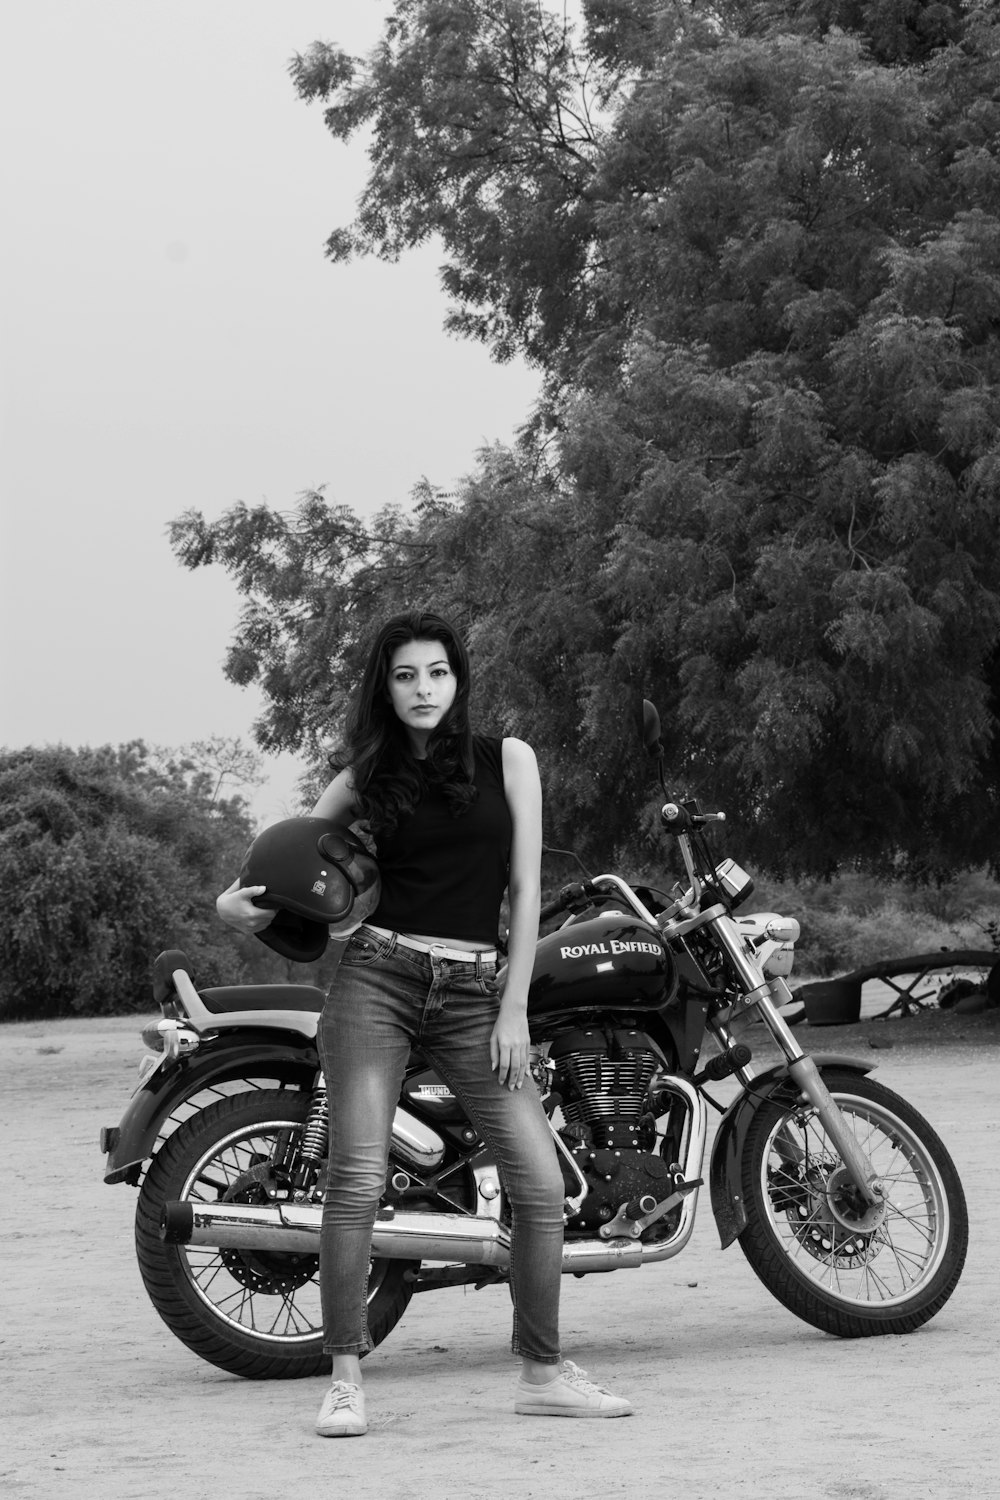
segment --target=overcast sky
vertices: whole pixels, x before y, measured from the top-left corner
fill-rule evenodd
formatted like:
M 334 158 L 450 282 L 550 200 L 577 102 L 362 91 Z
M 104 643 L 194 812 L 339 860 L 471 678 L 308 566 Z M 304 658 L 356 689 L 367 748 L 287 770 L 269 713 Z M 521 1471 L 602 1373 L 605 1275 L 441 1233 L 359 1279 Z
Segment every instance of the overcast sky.
M 165 535 L 167 522 L 191 506 L 213 517 L 238 500 L 288 508 L 301 491 L 326 483 L 330 497 L 367 513 L 389 501 L 405 502 L 420 476 L 446 487 L 471 470 L 482 443 L 509 439 L 531 405 L 538 380 L 521 366 L 496 367 L 482 347 L 446 337 L 433 248 L 389 267 L 371 261 L 333 267 L 322 254 L 328 232 L 350 219 L 367 163 L 361 146 L 344 147 L 327 134 L 319 107 L 298 102 L 285 69 L 289 57 L 320 37 L 362 54 L 376 42 L 388 4 L 376 0 L 6 0 L 2 19 L 0 95 L 5 152 L 2 170 L 2 550 L 0 743 L 113 744 L 138 737 L 169 746 L 214 734 L 250 736 L 257 696 L 226 683 L 220 665 L 239 610 L 236 591 L 219 568 L 187 572 L 173 558 Z M 259 811 L 272 817 L 290 783 L 288 762 L 277 765 Z

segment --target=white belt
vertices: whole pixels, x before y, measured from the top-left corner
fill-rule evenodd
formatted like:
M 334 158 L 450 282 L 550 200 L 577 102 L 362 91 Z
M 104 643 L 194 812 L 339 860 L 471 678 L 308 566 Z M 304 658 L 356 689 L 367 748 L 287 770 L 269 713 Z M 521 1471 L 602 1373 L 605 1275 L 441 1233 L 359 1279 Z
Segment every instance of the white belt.
M 479 961 L 484 964 L 496 964 L 498 954 L 496 950 L 452 949 L 440 943 L 427 944 L 366 922 L 364 926 L 366 930 L 385 938 L 395 938 L 397 946 L 428 954 L 435 958 L 460 962 L 474 962 Z

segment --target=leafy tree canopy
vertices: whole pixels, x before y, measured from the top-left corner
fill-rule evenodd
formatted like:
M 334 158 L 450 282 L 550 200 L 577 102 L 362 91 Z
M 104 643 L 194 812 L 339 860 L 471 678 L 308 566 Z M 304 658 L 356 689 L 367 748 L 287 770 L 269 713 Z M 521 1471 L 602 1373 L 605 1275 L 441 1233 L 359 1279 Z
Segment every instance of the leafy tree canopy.
M 410 510 L 387 510 L 368 524 L 314 492 L 289 516 L 237 507 L 212 526 L 193 513 L 174 523 L 174 547 L 189 567 L 216 561 L 233 571 L 248 601 L 227 675 L 264 686 L 263 745 L 317 748 L 330 734 L 374 619 L 400 604 L 433 604 L 465 620 L 473 638 L 486 716 L 535 742 L 546 772 L 550 836 L 602 858 L 633 838 L 637 776 L 629 706 L 642 691 L 656 698 L 671 732 L 671 776 L 737 815 L 744 846 L 774 869 L 826 872 L 848 859 L 931 873 L 996 857 L 998 826 L 1000 407 L 1000 21 L 993 6 L 892 0 L 664 6 L 649 0 L 584 0 L 581 33 L 529 0 L 398 0 L 379 47 L 364 61 L 319 43 L 291 66 L 301 97 L 323 101 L 327 125 L 340 140 L 366 131 L 373 167 L 353 224 L 331 235 L 333 259 L 369 252 L 390 258 L 433 235 L 443 245 L 451 327 L 485 341 L 500 360 L 521 352 L 545 373 L 545 394 L 516 451 L 490 450 L 456 498 L 421 487 Z
M 0 751 L 0 876 L 4 921 L 0 934 L 0 1016 L 7 1018 L 152 1010 L 151 965 L 157 951 L 178 946 L 191 958 L 200 984 L 233 983 L 249 977 L 284 978 L 284 973 L 257 972 L 259 945 L 240 940 L 219 922 L 213 906 L 217 893 L 231 880 L 254 833 L 241 798 L 214 797 L 216 774 L 211 760 L 220 747 L 209 742 L 188 752 L 154 752 L 138 741 L 122 746 L 75 750 L 63 746 Z

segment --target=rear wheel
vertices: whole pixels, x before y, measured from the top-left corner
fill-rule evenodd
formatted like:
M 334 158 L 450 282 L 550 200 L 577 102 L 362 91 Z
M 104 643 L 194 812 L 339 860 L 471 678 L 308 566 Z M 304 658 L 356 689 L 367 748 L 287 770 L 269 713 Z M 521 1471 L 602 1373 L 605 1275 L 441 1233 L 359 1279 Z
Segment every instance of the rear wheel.
M 261 1090 L 231 1095 L 192 1117 L 169 1138 L 151 1165 L 141 1189 L 136 1213 L 136 1241 L 139 1266 L 150 1299 L 173 1333 L 202 1358 L 230 1372 L 250 1378 L 271 1379 L 318 1375 L 330 1370 L 330 1356 L 323 1353 L 317 1254 L 165 1244 L 159 1235 L 163 1203 L 183 1199 L 256 1203 L 270 1202 L 296 1152 L 309 1107 L 309 1093 L 291 1090 Z M 368 1292 L 368 1322 L 373 1343 L 379 1344 L 399 1321 L 413 1292 L 405 1274 L 411 1263 L 379 1259 L 371 1263 Z
M 847 1124 L 875 1170 L 879 1204 L 873 1208 L 860 1200 L 831 1141 L 811 1105 L 802 1106 L 798 1095 L 774 1096 L 760 1107 L 748 1131 L 742 1163 L 742 1185 L 749 1222 L 739 1241 L 755 1272 L 775 1297 L 800 1318 L 829 1333 L 850 1337 L 908 1333 L 932 1318 L 950 1297 L 962 1272 L 968 1241 L 967 1211 L 961 1184 L 946 1148 L 926 1120 L 899 1096 L 864 1076 L 829 1068 L 822 1075 Z

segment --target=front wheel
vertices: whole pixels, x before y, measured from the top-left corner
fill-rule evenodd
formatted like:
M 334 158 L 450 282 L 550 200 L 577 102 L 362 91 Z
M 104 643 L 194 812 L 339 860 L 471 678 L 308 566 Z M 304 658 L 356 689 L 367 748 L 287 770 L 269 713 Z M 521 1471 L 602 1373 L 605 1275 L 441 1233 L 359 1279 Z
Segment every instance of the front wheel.
M 880 1202 L 875 1209 L 858 1202 L 842 1163 L 814 1109 L 789 1089 L 770 1098 L 760 1107 L 748 1130 L 742 1162 L 742 1185 L 749 1222 L 740 1237 L 740 1245 L 758 1277 L 778 1300 L 803 1320 L 827 1332 L 848 1338 L 911 1332 L 933 1317 L 949 1298 L 959 1279 L 967 1251 L 968 1219 L 962 1186 L 947 1150 L 928 1122 L 902 1098 L 867 1077 L 829 1068 L 822 1077 L 875 1173 Z
M 309 1108 L 310 1094 L 293 1090 L 262 1090 L 233 1094 L 191 1117 L 166 1141 L 152 1163 L 141 1190 L 135 1219 L 138 1263 L 149 1297 L 171 1331 L 199 1356 L 228 1371 L 248 1378 L 271 1379 L 318 1375 L 330 1371 L 330 1355 L 324 1355 L 317 1255 L 164 1244 L 159 1228 L 163 1203 L 178 1200 L 267 1202 L 275 1184 L 280 1185 L 295 1157 Z M 398 1322 L 412 1295 L 408 1262 L 379 1259 L 371 1262 L 368 1289 L 368 1324 L 373 1343 L 378 1344 Z

